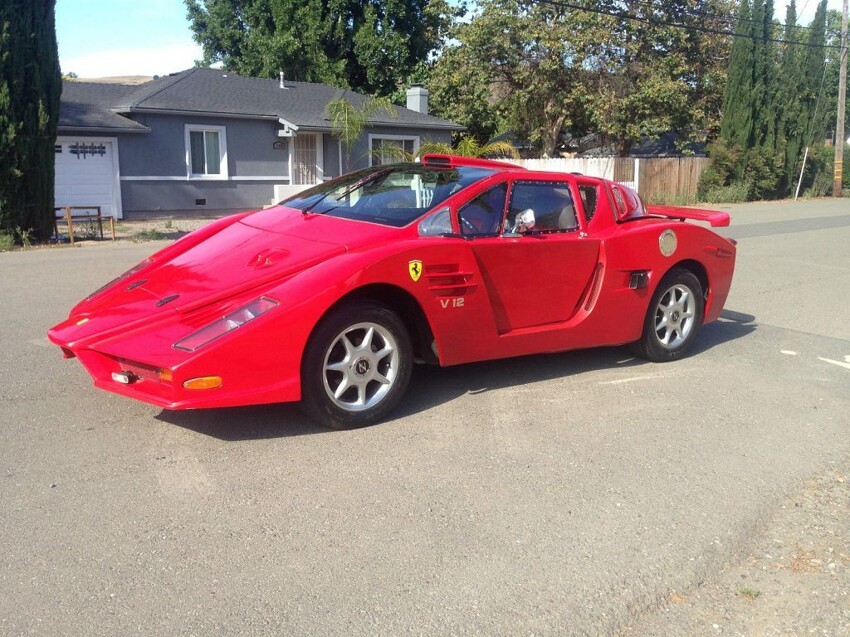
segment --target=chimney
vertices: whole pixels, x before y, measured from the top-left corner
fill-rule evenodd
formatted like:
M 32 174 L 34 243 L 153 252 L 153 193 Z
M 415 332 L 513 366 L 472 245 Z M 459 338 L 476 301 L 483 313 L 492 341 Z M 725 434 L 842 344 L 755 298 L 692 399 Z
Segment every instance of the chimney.
M 287 87 L 285 86 L 284 79 L 284 72 L 280 70 L 279 75 L 279 88 L 282 89 L 286 89 Z
M 407 92 L 407 108 L 414 111 L 425 114 L 428 114 L 428 103 L 429 93 L 427 89 L 415 83 Z

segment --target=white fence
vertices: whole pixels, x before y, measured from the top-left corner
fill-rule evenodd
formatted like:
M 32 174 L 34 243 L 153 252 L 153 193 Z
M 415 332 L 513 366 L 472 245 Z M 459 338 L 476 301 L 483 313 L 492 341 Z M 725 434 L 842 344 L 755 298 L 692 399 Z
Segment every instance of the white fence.
M 637 191 L 639 187 L 639 159 L 607 157 L 593 158 L 577 158 L 560 158 L 538 159 L 508 160 L 529 169 L 536 170 L 558 172 L 572 172 L 595 177 L 599 177 L 619 182 Z

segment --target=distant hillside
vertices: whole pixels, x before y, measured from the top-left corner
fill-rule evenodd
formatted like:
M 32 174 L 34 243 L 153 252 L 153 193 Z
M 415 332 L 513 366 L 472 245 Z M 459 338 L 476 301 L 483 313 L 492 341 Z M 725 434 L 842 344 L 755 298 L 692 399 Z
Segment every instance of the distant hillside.
M 152 76 L 113 76 L 111 77 L 89 78 L 78 77 L 72 79 L 75 81 L 95 83 L 110 83 L 130 85 L 143 84 L 156 79 Z

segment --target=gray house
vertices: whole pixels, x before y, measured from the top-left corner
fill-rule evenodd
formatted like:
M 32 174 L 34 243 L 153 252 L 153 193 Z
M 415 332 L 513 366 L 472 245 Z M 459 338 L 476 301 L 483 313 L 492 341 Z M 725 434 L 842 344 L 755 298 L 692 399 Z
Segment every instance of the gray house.
M 343 97 L 359 107 L 365 98 L 358 94 L 320 84 L 248 78 L 214 69 L 195 68 L 138 85 L 64 82 L 56 152 L 56 205 L 101 205 L 104 213 L 118 217 L 189 212 L 217 214 L 260 207 L 345 172 L 347 161 L 344 146 L 333 136 L 325 108 L 330 101 Z M 349 169 L 364 167 L 380 161 L 380 149 L 392 145 L 414 152 L 423 141 L 449 142 L 451 133 L 463 127 L 427 114 L 428 92 L 415 86 L 408 91 L 408 108 L 395 107 L 395 118 L 383 113 L 370 123 L 360 141 L 351 148 Z

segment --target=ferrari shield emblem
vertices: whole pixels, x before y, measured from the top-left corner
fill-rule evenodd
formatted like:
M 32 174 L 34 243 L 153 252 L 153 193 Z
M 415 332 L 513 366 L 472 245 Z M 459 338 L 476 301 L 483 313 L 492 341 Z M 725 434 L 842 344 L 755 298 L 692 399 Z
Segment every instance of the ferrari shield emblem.
M 410 277 L 414 282 L 418 281 L 421 276 L 422 272 L 422 264 L 421 260 L 411 260 L 408 265 Z

